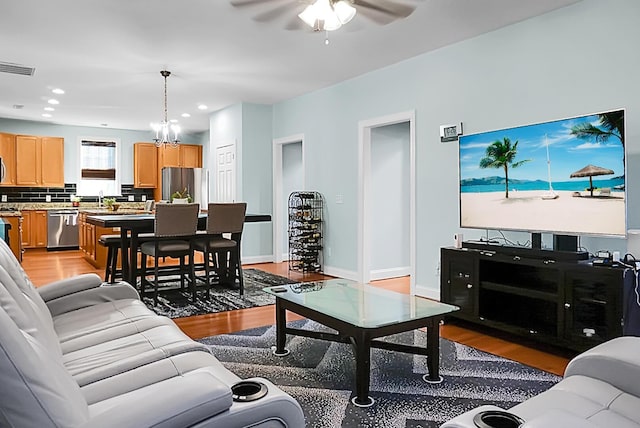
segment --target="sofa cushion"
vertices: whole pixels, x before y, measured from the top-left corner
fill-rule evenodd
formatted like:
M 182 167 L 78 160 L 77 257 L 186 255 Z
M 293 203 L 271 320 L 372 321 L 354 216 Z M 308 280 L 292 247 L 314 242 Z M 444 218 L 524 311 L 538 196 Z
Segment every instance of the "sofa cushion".
M 88 420 L 88 407 L 78 385 L 68 373 L 59 359 L 51 355 L 51 351 L 28 332 L 21 330 L 4 309 L 0 307 L 0 371 L 0 402 L 2 408 L 0 412 L 0 426 L 27 427 L 42 427 L 55 426 L 60 427 L 77 426 Z
M 564 379 L 548 390 L 515 406 L 509 410 L 526 420 L 530 420 L 550 410 L 562 410 L 574 416 L 582 418 L 597 426 L 605 428 L 639 428 L 640 424 L 634 421 L 640 421 L 640 399 L 624 392 L 605 382 L 585 376 L 574 375 Z

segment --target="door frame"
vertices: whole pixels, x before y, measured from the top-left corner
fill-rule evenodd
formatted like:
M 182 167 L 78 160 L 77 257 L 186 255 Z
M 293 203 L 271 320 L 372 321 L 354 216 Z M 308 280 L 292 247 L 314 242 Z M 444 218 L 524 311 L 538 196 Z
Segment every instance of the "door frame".
M 358 277 L 361 282 L 366 283 L 370 282 L 371 264 L 371 236 L 366 233 L 372 217 L 368 214 L 366 207 L 371 203 L 371 188 L 370 178 L 372 165 L 371 164 L 371 129 L 379 127 L 408 122 L 409 126 L 410 172 L 409 234 L 410 256 L 410 293 L 415 295 L 416 253 L 416 179 L 415 126 L 415 110 L 412 110 L 375 118 L 358 121 L 358 247 Z
M 272 140 L 273 148 L 273 163 L 272 167 L 273 175 L 273 218 L 272 222 L 273 228 L 273 244 L 274 262 L 277 263 L 284 261 L 283 254 L 282 236 L 284 232 L 282 225 L 285 214 L 282 208 L 284 200 L 283 189 L 283 146 L 287 144 L 298 143 L 302 143 L 302 164 L 303 176 L 302 178 L 303 188 L 299 190 L 304 190 L 306 186 L 305 173 L 305 153 L 304 134 L 297 134 L 289 136 L 275 139 Z

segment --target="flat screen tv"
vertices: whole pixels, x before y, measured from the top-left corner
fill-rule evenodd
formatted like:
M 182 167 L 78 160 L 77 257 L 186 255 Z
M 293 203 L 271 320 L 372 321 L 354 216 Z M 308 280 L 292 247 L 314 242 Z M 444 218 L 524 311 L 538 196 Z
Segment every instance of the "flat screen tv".
M 626 236 L 625 127 L 625 110 L 615 110 L 524 126 L 461 136 L 459 142 L 459 165 L 460 227 L 467 228 L 526 231 L 534 233 L 544 232 L 574 236 L 587 235 Z

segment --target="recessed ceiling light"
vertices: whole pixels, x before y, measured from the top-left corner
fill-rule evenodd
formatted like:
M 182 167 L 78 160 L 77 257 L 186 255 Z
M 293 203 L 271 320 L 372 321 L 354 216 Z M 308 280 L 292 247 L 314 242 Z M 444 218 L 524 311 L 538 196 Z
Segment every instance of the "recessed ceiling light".
M 55 105 L 59 104 L 59 101 L 55 99 L 51 98 L 53 99 L 49 99 L 48 102 L 50 104 Z
M 52 115 L 48 113 L 44 113 L 43 112 L 42 117 L 48 118 L 52 117 Z
M 181 116 L 185 118 L 191 117 L 192 116 L 188 113 L 182 113 L 182 114 Z
M 15 109 L 23 109 L 24 107 L 24 105 L 16 104 L 14 104 L 13 107 Z
M 108 123 L 102 123 L 101 126 L 106 127 L 108 126 Z
M 44 110 L 47 111 L 55 111 L 55 108 L 51 107 L 44 107 Z
M 52 91 L 53 93 L 58 94 L 63 94 L 66 92 L 62 89 L 58 88 L 54 88 Z
M 201 110 L 205 110 L 209 107 L 205 106 L 207 105 L 202 104 L 198 105 L 198 109 Z

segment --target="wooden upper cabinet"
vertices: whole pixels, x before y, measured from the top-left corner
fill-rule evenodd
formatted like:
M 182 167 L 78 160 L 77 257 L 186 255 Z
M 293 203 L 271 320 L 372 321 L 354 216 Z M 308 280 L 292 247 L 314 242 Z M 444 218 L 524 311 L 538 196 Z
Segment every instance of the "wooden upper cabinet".
M 41 178 L 40 185 L 47 187 L 64 187 L 64 139 L 59 137 L 41 137 L 41 157 L 42 161 L 41 174 Z
M 39 147 L 39 137 L 33 136 L 26 136 L 18 135 L 16 138 L 16 164 L 20 166 L 16 172 L 16 184 L 20 186 L 38 186 L 41 174 L 41 159 Z
M 159 164 L 161 167 L 178 167 L 182 166 L 180 160 L 181 156 L 180 156 L 182 144 L 176 147 L 172 147 L 168 145 L 164 145 L 158 149 Z
M 12 134 L 0 133 L 0 155 L 4 169 L 4 180 L 0 181 L 0 185 L 11 186 L 16 186 L 16 136 Z
M 198 145 L 180 145 L 180 166 L 184 167 L 201 168 L 202 166 L 202 146 Z
M 134 143 L 134 188 L 156 188 L 158 185 L 158 159 L 156 146 L 152 143 Z
M 21 186 L 48 187 L 64 187 L 64 139 L 59 137 L 42 137 L 18 135 L 16 138 L 16 154 L 15 158 L 16 162 L 20 167 L 16 169 L 16 185 Z

